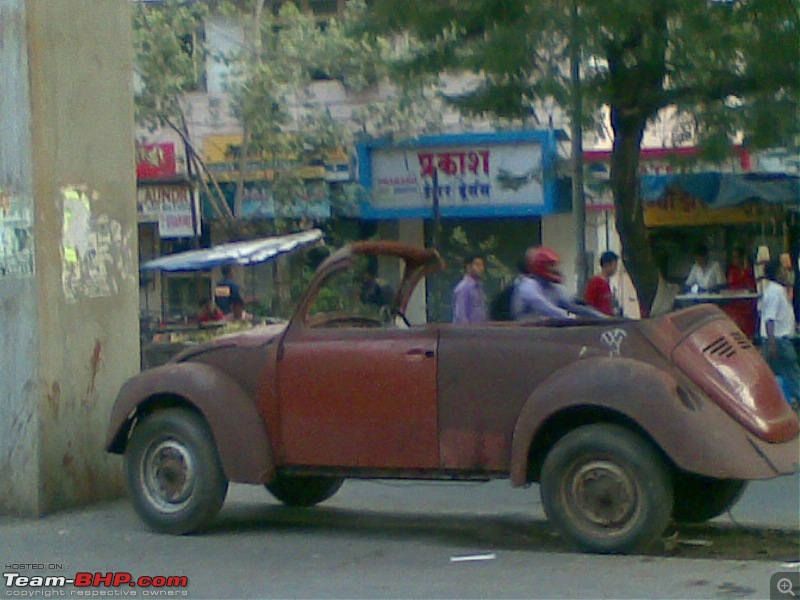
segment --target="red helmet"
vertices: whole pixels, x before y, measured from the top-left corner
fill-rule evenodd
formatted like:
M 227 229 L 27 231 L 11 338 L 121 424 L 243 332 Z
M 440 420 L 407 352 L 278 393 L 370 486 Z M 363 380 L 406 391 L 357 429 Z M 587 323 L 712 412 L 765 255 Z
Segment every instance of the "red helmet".
M 529 273 L 541 279 L 555 283 L 562 283 L 562 275 L 558 270 L 558 266 L 560 262 L 560 257 L 555 251 L 548 247 L 541 246 L 531 248 L 526 252 L 525 259 L 526 267 Z

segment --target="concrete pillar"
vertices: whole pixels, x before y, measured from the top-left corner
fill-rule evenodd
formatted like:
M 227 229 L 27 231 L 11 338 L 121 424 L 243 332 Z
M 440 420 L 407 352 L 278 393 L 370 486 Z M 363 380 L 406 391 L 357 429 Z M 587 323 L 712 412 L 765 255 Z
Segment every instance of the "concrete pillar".
M 128 0 L 0 0 L 0 279 L 0 482 L 0 513 L 35 514 L 120 494 L 122 481 L 119 459 L 103 452 L 104 432 L 113 400 L 122 382 L 138 370 L 138 283 L 130 9 Z

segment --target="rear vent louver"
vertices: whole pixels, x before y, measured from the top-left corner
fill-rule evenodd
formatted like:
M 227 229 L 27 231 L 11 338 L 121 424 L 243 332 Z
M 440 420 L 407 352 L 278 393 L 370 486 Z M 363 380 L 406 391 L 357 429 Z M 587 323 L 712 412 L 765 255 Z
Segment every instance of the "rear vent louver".
M 736 354 L 736 350 L 727 337 L 723 336 L 717 339 L 702 349 L 703 354 L 724 358 L 730 358 Z
M 749 349 L 753 347 L 746 335 L 739 331 L 731 332 L 730 336 L 733 340 L 734 344 L 743 349 Z

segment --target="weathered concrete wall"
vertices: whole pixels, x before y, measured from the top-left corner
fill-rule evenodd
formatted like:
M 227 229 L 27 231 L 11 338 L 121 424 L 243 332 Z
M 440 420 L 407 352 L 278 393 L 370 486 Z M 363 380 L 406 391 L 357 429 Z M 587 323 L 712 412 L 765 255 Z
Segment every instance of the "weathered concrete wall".
M 31 445 L 35 465 L 11 456 L 9 468 L 25 472 L 26 485 L 35 487 L 35 502 L 18 492 L 1 491 L 7 511 L 35 514 L 118 494 L 123 486 L 118 462 L 102 450 L 106 421 L 115 395 L 124 379 L 138 370 L 138 301 L 135 184 L 131 74 L 130 8 L 127 0 L 15 0 L 14 5 L 24 4 L 28 55 L 29 105 L 25 113 L 29 121 L 29 151 L 35 220 L 35 289 L 25 304 L 36 311 L 28 319 L 35 324 L 31 364 L 33 393 L 16 401 L 34 415 L 35 426 L 21 434 L 12 431 L 11 444 Z
M 6 512 L 16 506 L 36 506 L 38 502 L 37 481 L 35 475 L 38 462 L 38 412 L 36 383 L 37 379 L 38 348 L 33 250 L 34 245 L 33 216 L 34 212 L 30 128 L 30 98 L 28 80 L 28 60 L 25 34 L 26 24 L 24 0 L 0 0 L 0 156 L 0 335 L 3 341 L 0 345 L 0 482 L 0 512 Z

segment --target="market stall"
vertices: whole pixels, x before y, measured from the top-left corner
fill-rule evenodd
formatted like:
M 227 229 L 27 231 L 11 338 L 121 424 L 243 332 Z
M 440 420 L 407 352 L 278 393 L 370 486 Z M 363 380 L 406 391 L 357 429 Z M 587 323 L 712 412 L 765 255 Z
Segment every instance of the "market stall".
M 757 332 L 757 319 L 756 306 L 759 294 L 755 292 L 734 290 L 723 290 L 717 293 L 687 293 L 676 296 L 674 305 L 676 309 L 683 308 L 702 303 L 711 303 L 716 305 L 731 318 L 748 337 L 753 338 Z
M 767 247 L 773 259 L 790 250 L 790 225 L 787 214 L 800 200 L 799 178 L 790 175 L 750 173 L 687 173 L 642 177 L 642 195 L 645 202 L 645 222 L 650 229 L 655 253 L 661 260 L 660 266 L 669 280 L 681 285 L 693 258 L 688 252 L 699 243 L 707 244 L 711 250 L 711 258 L 721 263 L 730 265 L 732 256 L 742 250 L 751 268 L 755 261 L 755 248 Z M 757 294 L 754 289 L 724 289 L 717 293 L 688 293 L 677 295 L 674 308 L 700 303 L 714 303 L 730 316 L 750 338 L 757 336 Z
M 267 262 L 287 254 L 319 244 L 323 236 L 322 231 L 313 229 L 292 234 L 221 244 L 210 248 L 193 250 L 160 257 L 143 263 L 140 267 L 141 273 L 156 272 L 203 272 L 227 264 L 250 266 Z M 252 326 L 252 322 L 213 321 L 206 323 L 190 322 L 187 318 L 171 322 L 164 313 L 158 321 L 146 320 L 141 323 L 141 360 L 143 369 L 163 364 L 172 356 L 190 346 L 220 334 Z

